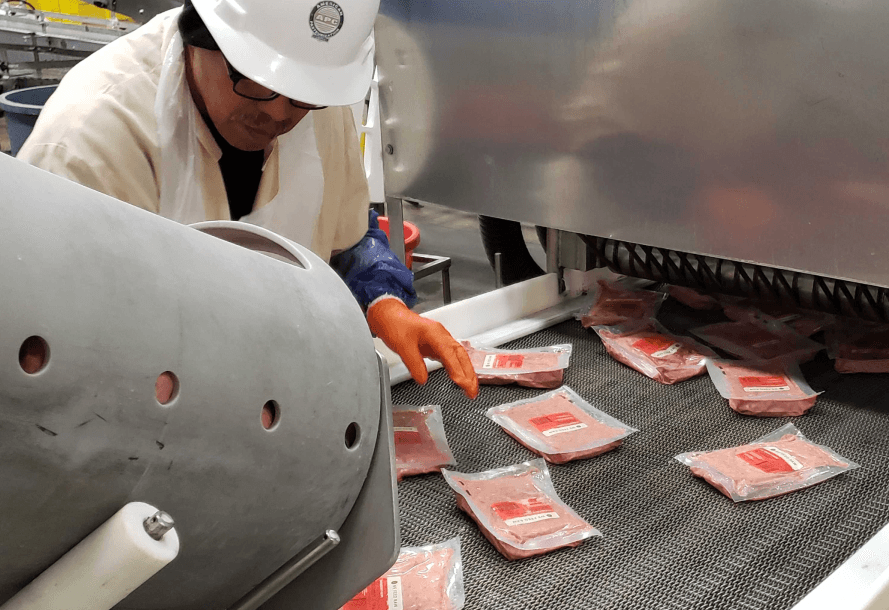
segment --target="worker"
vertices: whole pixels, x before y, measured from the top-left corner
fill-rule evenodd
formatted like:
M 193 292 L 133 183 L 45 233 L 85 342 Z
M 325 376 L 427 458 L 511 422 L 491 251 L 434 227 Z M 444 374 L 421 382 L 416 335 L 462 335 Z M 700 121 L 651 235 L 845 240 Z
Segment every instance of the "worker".
M 186 0 L 183 7 L 164 12 L 133 32 L 105 46 L 70 70 L 46 105 L 18 157 L 34 165 L 144 209 L 182 223 L 235 219 L 260 225 L 309 248 L 338 270 L 364 309 L 371 331 L 400 356 L 415 380 L 425 384 L 428 374 L 422 357 L 440 360 L 452 379 L 473 399 L 478 393 L 478 381 L 466 351 L 441 324 L 422 317 L 408 309 L 415 298 L 410 271 L 395 257 L 369 208 L 369 193 L 350 105 L 364 99 L 372 78 L 374 54 L 373 24 L 380 0 Z

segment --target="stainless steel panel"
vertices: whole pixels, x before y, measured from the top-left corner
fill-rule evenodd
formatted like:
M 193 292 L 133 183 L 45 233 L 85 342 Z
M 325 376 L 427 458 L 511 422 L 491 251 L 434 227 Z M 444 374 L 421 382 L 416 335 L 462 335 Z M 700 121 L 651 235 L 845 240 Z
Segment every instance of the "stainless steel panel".
M 387 196 L 429 201 L 465 210 L 600 236 L 889 287 L 889 271 L 883 263 L 889 252 L 889 35 L 889 4 L 883 0 L 621 0 L 541 2 L 532 0 L 437 2 L 383 0 L 377 30 L 385 172 Z

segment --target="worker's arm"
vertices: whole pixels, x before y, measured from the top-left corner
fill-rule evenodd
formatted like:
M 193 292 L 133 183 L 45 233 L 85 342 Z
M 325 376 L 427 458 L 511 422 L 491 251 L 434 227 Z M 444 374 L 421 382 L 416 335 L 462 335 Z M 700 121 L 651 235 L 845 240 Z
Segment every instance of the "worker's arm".
M 416 302 L 417 296 L 413 286 L 413 274 L 396 256 L 390 248 L 387 236 L 379 227 L 376 212 L 370 210 L 369 228 L 365 235 L 355 246 L 335 255 L 331 259 L 330 264 L 342 277 L 361 305 L 366 310 L 372 302 L 385 295 L 395 296 L 411 308 Z
M 386 345 L 399 354 L 415 381 L 424 384 L 429 376 L 422 358 L 427 357 L 441 362 L 453 381 L 459 385 L 469 397 L 474 398 L 478 392 L 478 381 L 466 351 L 440 323 L 422 317 L 409 309 L 416 301 L 412 272 L 391 251 L 386 235 L 378 226 L 376 212 L 370 211 L 369 229 L 364 237 L 353 247 L 332 257 L 331 265 L 342 277 L 367 313 L 368 324 L 372 332 L 383 340 Z

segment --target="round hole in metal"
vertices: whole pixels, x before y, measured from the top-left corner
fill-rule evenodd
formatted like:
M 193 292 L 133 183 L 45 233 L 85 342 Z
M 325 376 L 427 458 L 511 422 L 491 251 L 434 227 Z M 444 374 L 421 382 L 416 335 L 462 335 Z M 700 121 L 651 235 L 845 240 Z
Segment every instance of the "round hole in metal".
M 155 386 L 155 394 L 157 402 L 163 406 L 167 405 L 174 401 L 178 395 L 179 391 L 179 381 L 177 376 L 171 371 L 165 371 L 158 376 Z
M 264 429 L 271 430 L 276 427 L 279 422 L 281 412 L 280 407 L 276 401 L 270 400 L 263 405 L 261 415 L 261 422 Z
M 20 366 L 24 372 L 32 375 L 37 373 L 44 369 L 48 363 L 50 352 L 48 343 L 42 337 L 36 336 L 30 336 L 21 345 L 19 353 L 19 360 Z
M 345 446 L 349 449 L 354 449 L 358 446 L 360 439 L 360 427 L 356 422 L 352 422 L 346 429 L 345 436 Z

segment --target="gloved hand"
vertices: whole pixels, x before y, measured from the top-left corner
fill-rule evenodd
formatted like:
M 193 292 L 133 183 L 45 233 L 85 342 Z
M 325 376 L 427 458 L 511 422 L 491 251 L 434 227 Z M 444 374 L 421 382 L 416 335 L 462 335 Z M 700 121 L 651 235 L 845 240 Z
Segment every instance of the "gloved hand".
M 469 398 L 475 398 L 478 393 L 478 380 L 466 350 L 461 346 L 439 322 L 427 319 L 410 310 L 404 303 L 394 298 L 386 298 L 378 301 L 368 309 L 367 320 L 371 331 L 383 341 L 386 345 L 400 356 L 414 380 L 424 385 L 429 377 L 422 357 L 438 360 L 441 362 L 452 380 L 461 387 Z

